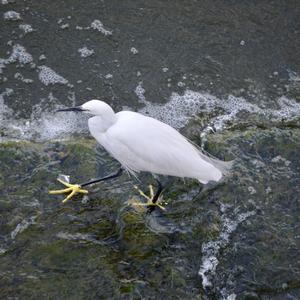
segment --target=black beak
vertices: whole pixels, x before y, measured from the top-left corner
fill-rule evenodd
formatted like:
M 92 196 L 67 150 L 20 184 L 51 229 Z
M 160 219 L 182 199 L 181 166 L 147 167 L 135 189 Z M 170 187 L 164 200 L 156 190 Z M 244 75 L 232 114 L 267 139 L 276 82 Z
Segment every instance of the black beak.
M 62 112 L 69 111 L 80 112 L 84 111 L 81 106 L 77 106 L 75 107 L 71 107 L 63 109 L 60 109 L 55 112 Z

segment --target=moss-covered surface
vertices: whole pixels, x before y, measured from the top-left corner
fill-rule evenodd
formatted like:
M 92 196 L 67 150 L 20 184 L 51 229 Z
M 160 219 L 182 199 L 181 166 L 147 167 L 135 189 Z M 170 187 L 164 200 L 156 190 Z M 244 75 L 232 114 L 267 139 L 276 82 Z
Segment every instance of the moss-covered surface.
M 132 187 L 136 182 L 125 174 L 110 182 L 89 187 L 90 194 L 82 200 L 80 196 L 65 204 L 61 204 L 62 196 L 48 195 L 48 189 L 61 188 L 56 179 L 58 173 L 71 174 L 71 182 L 81 182 L 109 172 L 119 166 L 97 147 L 93 140 L 82 140 L 44 144 L 24 142 L 10 142 L 1 144 L 0 149 L 0 205 L 1 223 L 0 286 L 1 298 L 36 299 L 201 299 L 207 297 L 213 299 L 235 293 L 240 299 L 268 299 L 277 295 L 299 295 L 300 284 L 299 279 L 299 224 L 300 130 L 296 128 L 278 129 L 265 129 L 249 128 L 245 130 L 238 129 L 208 136 L 206 150 L 219 157 L 236 158 L 232 176 L 220 184 L 210 185 L 201 190 L 201 186 L 192 180 L 171 179 L 171 184 L 164 195 L 168 203 L 166 212 L 156 211 L 150 215 L 136 211 L 126 202 L 137 194 Z M 216 255 L 219 262 L 215 272 L 207 272 L 212 285 L 204 290 L 198 273 L 204 255 L 202 245 L 210 241 L 220 241 L 220 247 Z M 238 216 L 249 211 L 254 214 L 239 224 Z M 151 177 L 146 176 L 141 179 L 145 190 Z M 238 223 L 236 229 L 231 231 L 228 226 Z M 224 242 L 224 236 L 228 233 L 228 243 Z

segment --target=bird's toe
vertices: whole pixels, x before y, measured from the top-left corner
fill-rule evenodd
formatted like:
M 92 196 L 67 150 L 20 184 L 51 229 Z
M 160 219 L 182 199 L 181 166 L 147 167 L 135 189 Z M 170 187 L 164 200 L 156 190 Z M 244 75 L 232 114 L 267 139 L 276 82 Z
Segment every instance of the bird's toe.
M 71 184 L 62 180 L 58 179 L 58 181 L 67 187 L 66 189 L 56 190 L 51 190 L 50 189 L 49 194 L 55 195 L 56 194 L 68 194 L 68 195 L 62 202 L 64 203 L 71 199 L 71 198 L 77 194 L 86 194 L 89 192 L 86 190 L 81 188 L 81 186 L 77 184 Z
M 167 209 L 163 206 L 167 204 L 168 203 L 163 203 L 163 198 L 162 196 L 157 199 L 157 201 L 153 202 L 154 195 L 153 197 L 153 194 L 151 198 L 144 193 L 144 192 L 137 188 L 136 188 L 139 192 L 139 193 L 142 197 L 147 199 L 147 202 L 142 202 L 137 198 L 135 197 L 129 200 L 128 203 L 140 211 L 145 211 L 146 207 L 149 211 L 149 209 L 152 211 L 157 207 L 165 211 Z M 151 195 L 151 191 L 150 189 L 150 193 Z

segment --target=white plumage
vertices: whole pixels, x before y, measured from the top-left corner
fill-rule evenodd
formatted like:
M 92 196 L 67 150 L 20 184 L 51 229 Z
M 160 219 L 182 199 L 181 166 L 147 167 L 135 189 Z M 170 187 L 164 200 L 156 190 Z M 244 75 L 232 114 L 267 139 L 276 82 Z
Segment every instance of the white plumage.
M 133 173 L 142 171 L 146 171 L 157 174 L 193 178 L 198 179 L 201 183 L 205 184 L 211 181 L 219 181 L 228 171 L 231 165 L 231 162 L 223 162 L 205 155 L 176 130 L 170 126 L 153 118 L 135 112 L 127 111 L 123 111 L 115 113 L 109 105 L 102 101 L 96 100 L 92 100 L 87 102 L 80 107 L 83 111 L 94 116 L 88 120 L 89 129 L 93 137 L 116 159 L 121 163 L 124 168 Z

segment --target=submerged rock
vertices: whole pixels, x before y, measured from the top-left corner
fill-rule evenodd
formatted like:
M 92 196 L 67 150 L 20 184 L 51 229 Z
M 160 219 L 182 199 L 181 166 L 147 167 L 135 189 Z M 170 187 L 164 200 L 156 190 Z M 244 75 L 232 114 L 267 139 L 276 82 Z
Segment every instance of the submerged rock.
M 113 172 L 119 165 L 91 140 L 58 141 L 44 144 L 24 142 L 12 142 L 2 143 L 0 148 L 1 226 L 0 266 L 3 277 L 1 292 L 4 298 L 17 296 L 21 298 L 47 296 L 53 298 L 71 297 L 112 298 L 156 297 L 192 299 L 206 297 L 213 299 L 244 295 L 264 296 L 282 289 L 283 282 L 287 292 L 297 286 L 297 277 L 300 267 L 296 261 L 290 268 L 290 257 L 297 257 L 299 250 L 296 245 L 297 239 L 297 213 L 300 165 L 298 158 L 300 139 L 300 129 L 253 129 L 237 130 L 207 135 L 206 150 L 219 157 L 236 158 L 232 175 L 222 183 L 208 185 L 203 188 L 194 180 L 170 179 L 170 185 L 163 195 L 168 203 L 167 212 L 157 211 L 150 215 L 135 211 L 127 202 L 133 197 L 138 197 L 132 187 L 137 182 L 125 174 L 109 182 L 91 186 L 87 198 L 76 197 L 65 205 L 61 203 L 63 196 L 48 195 L 48 189 L 61 188 L 56 178 L 60 173 L 71 175 L 71 182 L 78 183 Z M 145 190 L 152 177 L 142 175 L 139 185 Z M 214 258 L 213 268 L 206 268 L 209 261 Z M 203 282 L 211 283 L 203 286 Z

